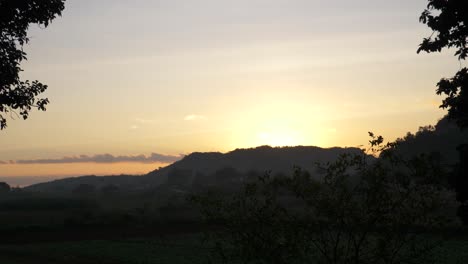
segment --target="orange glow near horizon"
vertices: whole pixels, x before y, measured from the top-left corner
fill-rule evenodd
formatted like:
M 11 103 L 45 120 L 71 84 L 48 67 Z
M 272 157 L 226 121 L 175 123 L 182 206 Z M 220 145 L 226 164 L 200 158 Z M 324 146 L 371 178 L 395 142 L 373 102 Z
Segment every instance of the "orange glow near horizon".
M 71 164 L 32 164 L 24 165 L 14 164 L 0 165 L 1 170 L 8 173 L 2 176 L 14 177 L 29 176 L 39 176 L 62 177 L 93 175 L 101 176 L 126 174 L 131 175 L 142 175 L 159 168 L 169 165 L 164 163 L 153 163 L 149 164 L 135 163 L 108 163 L 104 164 L 90 163 L 75 163 Z

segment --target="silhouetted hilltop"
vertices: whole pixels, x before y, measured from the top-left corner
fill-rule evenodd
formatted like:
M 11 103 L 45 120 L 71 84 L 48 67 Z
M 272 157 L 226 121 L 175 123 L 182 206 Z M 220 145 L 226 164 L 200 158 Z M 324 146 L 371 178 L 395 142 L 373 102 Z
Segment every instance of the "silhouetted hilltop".
M 141 181 L 141 177 L 127 175 L 109 176 L 100 176 L 90 175 L 88 176 L 74 177 L 56 180 L 48 182 L 36 184 L 29 186 L 24 188 L 24 190 L 38 192 L 47 192 L 70 193 L 75 191 L 79 192 L 81 187 L 83 190 L 83 186 L 92 186 L 87 190 L 94 192 L 105 191 L 113 187 L 120 189 L 136 189 L 144 187 Z
M 399 144 L 396 148 L 396 152 L 406 157 L 416 156 L 424 153 L 427 154 L 438 153 L 443 163 L 447 165 L 452 165 L 458 162 L 459 155 L 456 149 L 461 143 L 468 143 L 468 129 L 462 130 L 452 121 L 450 121 L 447 117 L 443 117 L 435 126 L 430 126 L 420 127 L 418 131 L 413 134 L 408 132 L 406 136 L 397 140 Z
M 169 166 L 152 172 L 145 176 L 150 184 L 154 186 L 165 183 L 170 183 L 173 177 L 179 177 L 179 185 L 184 182 L 180 178 L 185 178 L 185 184 L 190 184 L 198 178 L 205 176 L 213 175 L 223 169 L 230 168 L 241 174 L 245 174 L 255 172 L 259 175 L 271 170 L 272 174 L 291 174 L 295 166 L 301 167 L 303 169 L 309 171 L 312 175 L 316 175 L 317 163 L 323 163 L 335 161 L 339 155 L 346 153 L 363 153 L 359 148 L 325 148 L 304 146 L 290 147 L 279 147 L 261 146 L 261 147 L 245 149 L 237 149 L 226 154 L 218 153 L 193 153 L 189 155 Z
M 308 146 L 286 147 L 278 147 L 262 146 L 257 148 L 239 149 L 226 153 L 213 152 L 205 153 L 195 152 L 168 166 L 139 177 L 123 175 L 102 177 L 92 176 L 69 178 L 33 185 L 24 189 L 33 191 L 54 192 L 72 192 L 79 188 L 86 189 L 86 185 L 92 186 L 95 191 L 115 189 L 124 190 L 137 190 L 153 189 L 160 186 L 173 185 L 188 187 L 201 182 L 213 185 L 222 183 L 226 184 L 225 179 L 243 178 L 247 175 L 261 175 L 270 170 L 274 174 L 291 174 L 295 165 L 308 171 L 314 176 L 318 175 L 316 163 L 333 162 L 340 155 L 346 153 L 363 153 L 359 148 L 324 148 Z M 443 164 L 452 165 L 458 162 L 457 146 L 464 142 L 468 142 L 468 130 L 462 131 L 445 116 L 434 126 L 421 127 L 415 134 L 409 133 L 404 137 L 397 140 L 399 144 L 395 149 L 400 154 L 409 158 L 422 154 L 439 153 Z
M 263 146 L 258 148 L 238 149 L 225 154 L 216 152 L 204 153 L 195 152 L 168 166 L 151 172 L 141 177 L 129 176 L 109 176 L 105 177 L 89 176 L 70 178 L 29 186 L 24 190 L 48 192 L 72 192 L 81 186 L 84 190 L 83 185 L 90 185 L 97 191 L 112 185 L 122 190 L 140 190 L 149 189 L 168 184 L 191 186 L 197 179 L 211 180 L 210 176 L 217 175 L 217 182 L 222 181 L 223 175 L 229 176 L 251 174 L 260 175 L 270 170 L 273 174 L 291 174 L 295 165 L 316 175 L 316 163 L 332 162 L 340 155 L 346 153 L 361 153 L 359 148 L 326 148 L 300 146 L 296 147 L 275 147 Z

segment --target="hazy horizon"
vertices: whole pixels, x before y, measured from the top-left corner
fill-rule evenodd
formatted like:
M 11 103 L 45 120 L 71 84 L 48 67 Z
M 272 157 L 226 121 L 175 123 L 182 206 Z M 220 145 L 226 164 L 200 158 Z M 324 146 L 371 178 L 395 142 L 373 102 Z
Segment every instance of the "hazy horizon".
M 152 161 L 143 162 L 142 160 L 148 160 L 151 155 L 143 156 L 145 155 L 124 157 L 120 156 L 110 156 L 115 160 L 111 162 L 102 160 L 101 156 L 106 156 L 111 154 L 98 155 L 91 157 L 85 156 L 88 160 L 85 162 L 79 160 L 83 158 L 83 156 L 62 157 L 57 159 L 47 159 L 7 161 L 0 161 L 0 165 L 21 166 L 28 165 L 38 167 L 44 167 L 48 165 L 56 166 L 58 164 L 66 166 L 69 168 L 66 173 L 37 174 L 14 176 L 15 175 L 0 174 L 0 182 L 9 180 L 10 181 L 14 181 L 16 177 L 19 182 L 44 182 L 39 179 L 58 179 L 71 177 L 90 176 L 105 176 L 128 175 L 133 175 L 137 176 L 144 175 L 152 171 L 169 166 L 178 161 L 191 154 L 201 152 L 196 151 L 178 156 L 171 156 L 173 161 L 164 163 L 160 162 L 150 162 Z M 248 149 L 255 149 L 263 147 L 282 148 L 311 147 L 315 148 L 316 147 L 323 149 L 346 148 L 359 148 L 362 146 L 335 146 L 323 148 L 318 146 L 306 146 L 302 145 L 290 146 L 278 146 L 263 145 L 247 148 L 238 148 L 223 152 L 219 151 L 210 151 L 218 153 L 225 154 L 234 151 Z M 121 173 L 118 169 L 114 172 L 109 164 L 126 164 L 138 169 L 145 168 L 150 169 L 146 171 L 138 171 L 127 173 Z M 89 171 L 98 171 L 95 167 L 100 167 L 104 169 L 99 173 L 90 172 L 88 173 L 75 173 L 79 171 L 74 165 L 79 167 L 83 165 L 92 169 Z M 133 159 L 133 162 L 117 161 L 121 158 Z M 25 184 L 16 184 L 16 181 L 13 186 Z M 139 160 L 135 158 L 141 158 Z

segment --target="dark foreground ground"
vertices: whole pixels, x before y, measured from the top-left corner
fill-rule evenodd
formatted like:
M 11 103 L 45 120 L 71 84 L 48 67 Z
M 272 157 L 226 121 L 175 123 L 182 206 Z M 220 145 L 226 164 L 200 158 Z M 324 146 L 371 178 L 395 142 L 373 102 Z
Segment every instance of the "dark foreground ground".
M 209 250 L 199 244 L 196 238 L 192 235 L 187 235 L 182 237 L 133 239 L 123 240 L 106 240 L 63 242 L 28 244 L 6 245 L 0 246 L 0 263 L 22 264 L 43 263 L 65 263 L 69 264 L 82 263 L 110 263 L 176 263 L 206 263 Z
M 161 263 L 205 263 L 209 256 L 209 248 L 202 243 L 202 230 L 206 228 L 198 224 L 180 224 L 160 225 L 151 228 L 147 227 L 137 228 L 133 227 L 107 228 L 82 228 L 49 230 L 43 229 L 27 229 L 11 230 L 3 233 L 0 243 L 0 264 L 57 263 L 65 263 L 69 264 L 82 263 Z
M 203 242 L 203 233 L 217 228 L 196 222 L 173 221 L 181 218 L 179 206 L 172 210 L 152 210 L 139 207 L 146 202 L 139 198 L 126 197 L 119 199 L 100 199 L 98 204 L 78 200 L 49 197 L 37 197 L 26 193 L 12 197 L 4 197 L 4 203 L 0 202 L 0 264 L 112 264 L 183 264 L 210 263 L 210 241 Z M 458 228 L 435 234 L 428 234 L 428 238 L 434 235 L 447 237 L 436 253 L 435 264 L 468 264 L 468 230 Z M 110 205 L 117 207 L 112 209 Z
M 189 232 L 183 233 L 163 232 L 159 235 L 153 234 L 138 238 L 114 238 L 95 240 L 83 240 L 85 236 L 78 239 L 49 241 L 6 243 L 0 244 L 0 264 L 32 264 L 40 263 L 93 264 L 97 263 L 110 264 L 124 263 L 133 264 L 157 264 L 208 263 L 210 252 L 210 248 L 202 242 L 203 234 Z M 437 250 L 435 263 L 442 264 L 463 264 L 468 263 L 468 238 L 458 237 L 451 239 L 447 239 L 442 247 Z

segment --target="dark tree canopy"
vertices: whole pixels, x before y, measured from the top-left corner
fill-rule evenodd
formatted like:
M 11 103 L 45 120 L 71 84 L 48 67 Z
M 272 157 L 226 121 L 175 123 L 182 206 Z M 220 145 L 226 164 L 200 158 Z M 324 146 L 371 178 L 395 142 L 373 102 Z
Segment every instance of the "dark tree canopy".
M 20 66 L 21 62 L 26 59 L 26 54 L 23 50 L 23 46 L 29 42 L 27 32 L 30 24 L 37 24 L 46 28 L 52 20 L 61 14 L 64 8 L 64 2 L 67 0 L 0 0 L 0 108 L 0 129 L 4 129 L 7 124 L 6 117 L 13 114 L 17 115 L 17 111 L 23 119 L 27 119 L 30 111 L 34 108 L 44 111 L 46 106 L 50 102 L 45 98 L 36 98 L 47 89 L 47 86 L 37 81 L 21 81 L 19 74 L 22 70 Z
M 455 55 L 461 61 L 466 59 L 468 55 L 468 1 L 464 0 L 429 0 L 427 8 L 420 17 L 420 21 L 433 30 L 433 34 L 429 37 L 424 39 L 419 48 L 417 53 L 424 51 L 429 53 L 434 52 L 439 52 L 444 48 L 451 48 L 456 50 Z M 458 125 L 463 128 L 468 127 L 468 68 L 462 68 L 453 78 L 443 79 L 437 84 L 437 94 L 446 96 L 442 103 L 441 108 L 447 108 L 449 113 L 449 118 L 456 120 Z
M 10 192 L 11 188 L 9 184 L 8 186 L 8 184 L 4 182 L 0 182 L 0 193 L 5 193 Z

